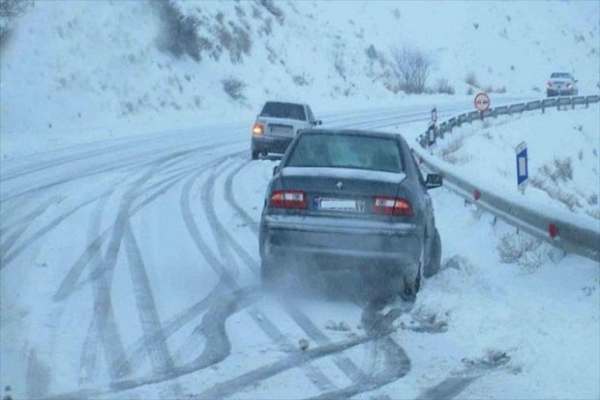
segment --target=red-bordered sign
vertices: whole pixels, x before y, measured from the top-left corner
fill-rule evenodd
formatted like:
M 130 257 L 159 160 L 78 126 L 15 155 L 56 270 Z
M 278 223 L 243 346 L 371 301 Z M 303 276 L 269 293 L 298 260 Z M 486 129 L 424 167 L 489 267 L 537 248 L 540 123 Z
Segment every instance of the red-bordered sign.
M 489 96 L 485 93 L 483 92 L 479 92 L 475 97 L 474 101 L 474 105 L 477 110 L 481 112 L 486 111 L 490 106 L 490 100 Z

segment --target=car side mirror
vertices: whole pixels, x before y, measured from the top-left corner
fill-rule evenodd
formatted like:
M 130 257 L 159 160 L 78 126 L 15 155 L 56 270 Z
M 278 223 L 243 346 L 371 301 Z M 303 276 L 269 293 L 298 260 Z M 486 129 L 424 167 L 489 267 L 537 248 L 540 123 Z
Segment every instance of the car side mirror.
M 275 165 L 277 166 L 274 166 L 273 171 L 273 176 L 277 174 L 279 171 L 280 170 L 279 165 Z
M 431 189 L 439 187 L 443 185 L 443 179 L 442 175 L 438 174 L 427 174 L 425 185 L 427 189 Z

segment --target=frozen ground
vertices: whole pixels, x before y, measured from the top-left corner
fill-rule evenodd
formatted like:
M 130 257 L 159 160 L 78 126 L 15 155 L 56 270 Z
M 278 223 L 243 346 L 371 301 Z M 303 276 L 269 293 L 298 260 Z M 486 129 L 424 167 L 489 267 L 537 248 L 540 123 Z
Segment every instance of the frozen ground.
M 515 148 L 522 142 L 526 142 L 528 150 L 530 181 L 521 201 L 525 201 L 535 208 L 555 209 L 559 212 L 571 212 L 600 224 L 600 185 L 600 108 L 595 104 L 588 109 L 583 108 L 565 111 L 547 110 L 545 115 L 535 112 L 527 112 L 520 115 L 501 117 L 464 125 L 454 130 L 437 143 L 433 153 L 449 168 L 482 188 L 491 189 L 495 192 L 507 196 L 519 197 L 516 181 Z
M 443 244 L 444 269 L 428 281 L 414 304 L 395 303 L 381 309 L 363 302 L 357 282 L 340 280 L 332 296 L 315 289 L 299 289 L 293 285 L 283 292 L 264 293 L 259 287 L 256 227 L 274 161 L 248 161 L 247 127 L 221 126 L 219 135 L 210 135 L 211 130 L 182 131 L 177 135 L 130 138 L 126 147 L 119 141 L 4 162 L 0 177 L 2 252 L 1 268 L 2 319 L 0 384 L 11 384 L 16 398 L 54 397 L 99 398 L 294 398 L 368 396 L 379 398 L 597 398 L 599 394 L 600 271 L 596 263 L 572 255 L 563 256 L 542 244 L 524 247 L 522 257 L 502 263 L 506 237 L 529 238 L 465 205 L 462 200 L 444 189 L 431 191 Z M 391 127 L 428 117 L 429 106 L 385 111 L 363 111 L 330 117 L 329 126 Z M 308 350 L 300 350 L 302 338 L 308 342 Z M 457 113 L 462 105 L 445 112 Z

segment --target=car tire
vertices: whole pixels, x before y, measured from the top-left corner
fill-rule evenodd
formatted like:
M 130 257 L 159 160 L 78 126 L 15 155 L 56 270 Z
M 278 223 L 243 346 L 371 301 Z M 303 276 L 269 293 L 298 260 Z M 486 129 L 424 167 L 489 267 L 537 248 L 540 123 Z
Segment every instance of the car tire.
M 263 258 L 261 261 L 260 276 L 262 285 L 267 287 L 271 287 L 275 284 L 277 280 L 279 275 L 277 267 L 277 263 L 272 259 L 268 258 Z
M 427 264 L 426 264 L 424 269 L 423 274 L 426 278 L 428 278 L 436 274 L 440 270 L 441 264 L 441 258 L 442 248 L 441 239 L 439 233 L 436 228 L 431 251 L 432 253 Z
M 254 150 L 251 150 L 251 159 L 253 160 L 257 160 L 259 156 L 259 152 Z

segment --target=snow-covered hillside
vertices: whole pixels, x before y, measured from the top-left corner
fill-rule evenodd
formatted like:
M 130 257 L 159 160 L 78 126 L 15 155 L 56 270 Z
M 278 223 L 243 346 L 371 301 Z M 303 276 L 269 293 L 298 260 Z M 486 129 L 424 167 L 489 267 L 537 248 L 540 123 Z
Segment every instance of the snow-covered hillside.
M 567 111 L 547 110 L 545 114 L 535 112 L 474 122 L 455 129 L 436 144 L 434 154 L 447 163 L 450 168 L 469 180 L 503 195 L 519 196 L 515 176 L 515 149 L 523 140 L 528 146 L 530 181 L 522 200 L 531 203 L 537 208 L 552 208 L 569 211 L 600 221 L 599 188 L 600 176 L 600 121 L 598 104 L 586 109 Z
M 5 142 L 16 136 L 29 138 L 21 146 L 50 137 L 58 143 L 65 134 L 78 141 L 178 127 L 203 125 L 217 121 L 247 121 L 255 114 L 260 103 L 271 98 L 307 100 L 318 111 L 405 103 L 414 99 L 398 92 L 398 83 L 393 71 L 391 49 L 410 45 L 430 57 L 433 64 L 427 86 L 434 90 L 439 79 L 446 79 L 462 99 L 470 87 L 464 80 L 470 73 L 480 88 L 505 89 L 510 94 L 538 95 L 549 73 L 557 69 L 573 72 L 580 81 L 581 93 L 597 91 L 599 64 L 599 9 L 598 2 L 451 2 L 441 3 L 399 2 L 274 2 L 267 0 L 242 2 L 174 1 L 158 2 L 89 1 L 36 1 L 26 14 L 13 22 L 14 30 L 2 45 L 0 65 L 0 140 Z

